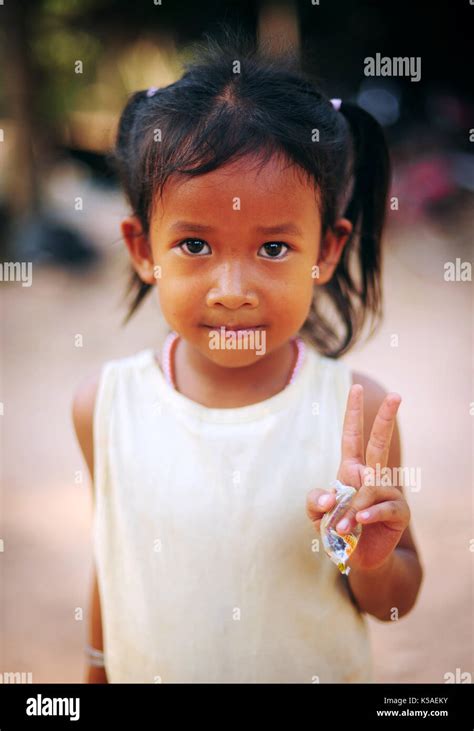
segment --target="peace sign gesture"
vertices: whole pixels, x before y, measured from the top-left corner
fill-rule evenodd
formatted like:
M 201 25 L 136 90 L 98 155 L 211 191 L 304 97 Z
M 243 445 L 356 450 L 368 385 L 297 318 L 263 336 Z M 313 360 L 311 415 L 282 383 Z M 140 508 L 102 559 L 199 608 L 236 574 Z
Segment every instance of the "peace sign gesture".
M 386 486 L 386 475 L 381 486 L 379 478 L 386 470 L 391 440 L 401 397 L 395 393 L 387 394 L 381 404 L 373 424 L 367 446 L 364 454 L 363 401 L 363 386 L 354 383 L 349 392 L 344 420 L 341 449 L 341 463 L 336 477 L 344 484 L 352 486 L 357 490 L 336 527 L 340 536 L 349 533 L 358 522 L 364 526 L 356 548 L 346 564 L 352 568 L 371 569 L 380 567 L 389 557 L 397 545 L 410 520 L 410 509 L 400 489 L 392 485 Z M 336 503 L 334 491 L 312 490 L 308 497 L 307 512 L 318 530 L 323 513 L 332 509 Z

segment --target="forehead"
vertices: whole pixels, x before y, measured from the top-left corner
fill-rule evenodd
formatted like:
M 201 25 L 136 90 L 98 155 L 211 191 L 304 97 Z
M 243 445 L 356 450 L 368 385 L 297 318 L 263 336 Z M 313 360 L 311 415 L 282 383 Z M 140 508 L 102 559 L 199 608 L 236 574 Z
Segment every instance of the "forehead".
M 211 172 L 195 177 L 184 175 L 174 175 L 166 183 L 162 199 L 157 195 L 154 205 L 153 218 L 160 221 L 161 225 L 171 224 L 178 217 L 188 218 L 193 217 L 194 221 L 211 216 L 215 219 L 221 217 L 228 222 L 230 214 L 237 210 L 244 212 L 247 219 L 268 217 L 273 222 L 276 216 L 279 220 L 315 223 L 319 217 L 319 198 L 312 179 L 301 169 L 279 156 L 274 155 L 262 165 L 258 159 L 247 157 L 229 163 Z

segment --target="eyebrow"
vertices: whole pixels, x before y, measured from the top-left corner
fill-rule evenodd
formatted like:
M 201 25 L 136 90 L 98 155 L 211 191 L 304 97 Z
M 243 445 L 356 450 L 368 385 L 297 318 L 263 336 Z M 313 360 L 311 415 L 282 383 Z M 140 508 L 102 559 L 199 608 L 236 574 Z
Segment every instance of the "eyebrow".
M 290 234 L 299 236 L 303 236 L 299 227 L 292 223 L 291 222 L 267 226 L 261 226 L 255 227 L 255 232 L 263 234 Z M 183 220 L 179 220 L 170 226 L 170 230 L 175 231 L 182 231 L 191 230 L 201 232 L 207 232 L 215 230 L 213 226 L 204 224 L 199 224 Z

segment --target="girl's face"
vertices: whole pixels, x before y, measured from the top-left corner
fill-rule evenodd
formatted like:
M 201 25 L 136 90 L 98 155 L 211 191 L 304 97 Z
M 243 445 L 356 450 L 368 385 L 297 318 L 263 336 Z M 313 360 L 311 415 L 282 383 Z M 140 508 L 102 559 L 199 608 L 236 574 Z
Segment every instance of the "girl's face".
M 218 365 L 230 367 L 248 366 L 263 356 L 254 349 L 213 349 L 210 345 L 210 333 L 224 327 L 261 327 L 265 333 L 265 350 L 267 354 L 277 350 L 297 333 L 307 318 L 313 295 L 313 287 L 327 282 L 331 277 L 351 229 L 351 223 L 341 218 L 335 230 L 326 235 L 322 253 L 321 224 L 317 195 L 295 168 L 273 157 L 259 172 L 249 158 L 234 162 L 205 175 L 194 178 L 184 176 L 168 179 L 162 199 L 157 198 L 150 222 L 148 242 L 144 236 L 138 236 L 137 222 L 133 217 L 123 222 L 122 228 L 135 268 L 142 280 L 157 287 L 161 309 L 168 324 L 191 346 Z

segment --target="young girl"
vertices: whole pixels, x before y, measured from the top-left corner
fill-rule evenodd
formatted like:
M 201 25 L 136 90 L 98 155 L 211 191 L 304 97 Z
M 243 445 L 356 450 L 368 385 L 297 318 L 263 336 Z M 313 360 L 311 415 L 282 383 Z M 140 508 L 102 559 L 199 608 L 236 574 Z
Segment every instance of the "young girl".
M 131 316 L 147 293 L 155 289 L 170 331 L 163 345 L 108 362 L 76 391 L 73 410 L 76 432 L 93 479 L 95 568 L 89 640 L 89 682 L 303 682 L 373 682 L 366 613 L 383 620 L 399 619 L 413 608 L 423 575 L 409 525 L 410 513 L 401 486 L 368 484 L 365 469 L 400 465 L 400 443 L 395 417 L 401 398 L 360 373 L 351 373 L 341 357 L 356 341 L 369 314 L 380 316 L 380 246 L 389 180 L 389 159 L 381 127 L 368 113 L 352 104 L 328 99 L 289 59 L 271 60 L 255 51 L 214 41 L 175 84 L 134 93 L 121 114 L 115 158 L 133 212 L 121 225 L 133 267 Z M 349 562 L 350 574 L 342 574 L 324 552 L 320 539 L 320 519 L 336 505 L 334 490 L 327 488 L 335 478 L 357 490 L 338 529 L 342 536 L 359 524 L 364 528 Z

